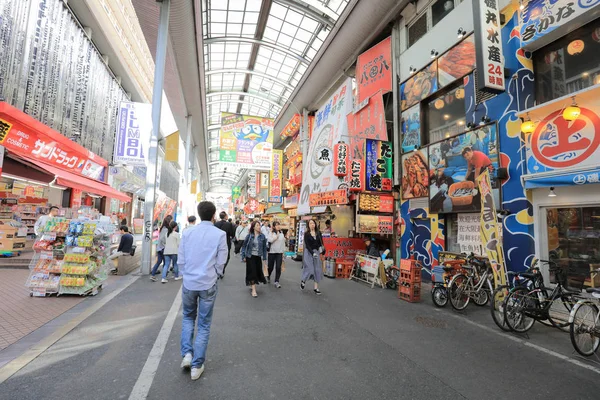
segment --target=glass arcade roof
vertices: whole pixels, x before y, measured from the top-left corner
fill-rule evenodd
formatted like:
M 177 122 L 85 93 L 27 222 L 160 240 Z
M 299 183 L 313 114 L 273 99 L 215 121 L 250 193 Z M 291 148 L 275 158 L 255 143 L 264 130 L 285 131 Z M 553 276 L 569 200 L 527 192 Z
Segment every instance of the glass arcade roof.
M 239 180 L 243 170 L 219 161 L 219 135 L 221 112 L 227 112 L 276 118 L 346 6 L 350 0 L 203 0 L 202 12 L 207 105 L 209 177 L 211 189 L 220 186 L 231 187 Z

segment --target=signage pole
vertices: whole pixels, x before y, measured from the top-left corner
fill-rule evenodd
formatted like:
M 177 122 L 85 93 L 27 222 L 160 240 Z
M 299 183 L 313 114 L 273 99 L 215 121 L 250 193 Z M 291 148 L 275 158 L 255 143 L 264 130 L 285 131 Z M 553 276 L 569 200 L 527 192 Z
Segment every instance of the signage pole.
M 144 208 L 144 234 L 142 248 L 142 255 L 140 272 L 143 274 L 149 274 L 152 260 L 152 246 L 153 218 L 155 202 L 157 167 L 158 145 L 158 134 L 160 130 L 161 107 L 164 81 L 170 7 L 170 0 L 163 0 L 160 4 L 160 17 L 158 31 L 153 93 L 152 100 L 152 122 L 153 126 L 150 141 L 150 145 L 147 156 L 148 160 L 146 179 L 145 201 Z
M 192 115 L 187 115 L 186 139 L 185 158 L 183 170 L 184 176 L 184 181 L 186 189 L 190 182 L 189 166 L 190 162 L 190 153 L 192 149 L 192 143 L 191 145 L 192 137 L 191 131 L 192 123 Z
M 400 114 L 399 110 L 400 106 L 398 101 L 400 95 L 398 81 L 398 64 L 397 59 L 400 40 L 399 25 L 395 24 L 392 31 L 391 47 L 392 51 L 392 59 L 393 81 L 392 85 L 393 101 L 393 148 L 395 156 L 393 166 L 393 185 L 400 185 L 401 145 L 402 142 L 400 136 Z

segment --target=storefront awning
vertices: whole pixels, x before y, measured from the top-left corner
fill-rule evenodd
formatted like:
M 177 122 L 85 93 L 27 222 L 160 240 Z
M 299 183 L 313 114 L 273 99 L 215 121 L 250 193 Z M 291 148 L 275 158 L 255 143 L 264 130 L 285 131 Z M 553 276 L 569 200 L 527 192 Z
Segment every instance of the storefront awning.
M 525 184 L 525 189 L 530 189 L 546 187 L 570 186 L 596 183 L 600 183 L 600 167 L 597 167 L 583 171 L 558 173 L 553 171 L 551 174 L 542 173 L 525 175 L 522 178 Z
M 35 160 L 22 156 L 17 157 L 21 158 L 29 163 L 33 164 L 46 171 L 55 177 L 55 183 L 58 185 L 80 190 L 89 193 L 116 199 L 126 202 L 132 201 L 130 197 L 102 182 L 80 176 L 41 162 L 39 160 Z

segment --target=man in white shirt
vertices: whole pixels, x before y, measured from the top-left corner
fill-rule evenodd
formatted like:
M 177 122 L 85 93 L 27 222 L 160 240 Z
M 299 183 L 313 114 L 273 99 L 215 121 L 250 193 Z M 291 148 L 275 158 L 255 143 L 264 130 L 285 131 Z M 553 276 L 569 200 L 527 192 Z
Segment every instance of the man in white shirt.
M 59 208 L 56 206 L 51 206 L 48 215 L 42 215 L 36 222 L 34 226 L 34 231 L 36 235 L 40 235 L 40 234 L 45 227 L 47 221 L 51 218 L 57 217 L 59 212 Z
M 184 231 L 179 248 L 178 259 L 178 264 L 183 276 L 182 298 L 183 302 L 183 317 L 181 341 L 182 368 L 191 368 L 191 380 L 198 380 L 203 373 L 214 305 L 218 290 L 217 281 L 223 274 L 224 267 L 227 261 L 229 251 L 225 232 L 214 226 L 214 220 L 216 208 L 212 202 L 204 201 L 198 204 L 198 211 L 201 221 L 199 225 Z M 194 341 L 194 330 L 197 318 L 197 333 Z

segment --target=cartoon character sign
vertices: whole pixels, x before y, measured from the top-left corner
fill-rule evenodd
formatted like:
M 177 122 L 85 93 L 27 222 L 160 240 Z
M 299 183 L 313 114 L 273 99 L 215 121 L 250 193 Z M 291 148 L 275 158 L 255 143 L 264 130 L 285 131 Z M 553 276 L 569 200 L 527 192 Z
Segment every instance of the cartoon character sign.
M 267 141 L 270 131 L 266 128 L 262 126 L 261 121 L 253 118 L 245 121 L 245 125 L 240 131 L 235 131 L 234 136 L 239 140 L 245 140 L 250 141 L 263 142 Z
M 223 113 L 221 121 L 221 130 L 219 140 L 220 155 L 219 161 L 243 168 L 251 168 L 261 170 L 270 170 L 272 166 L 273 140 L 273 119 L 258 117 L 245 116 L 239 114 Z

